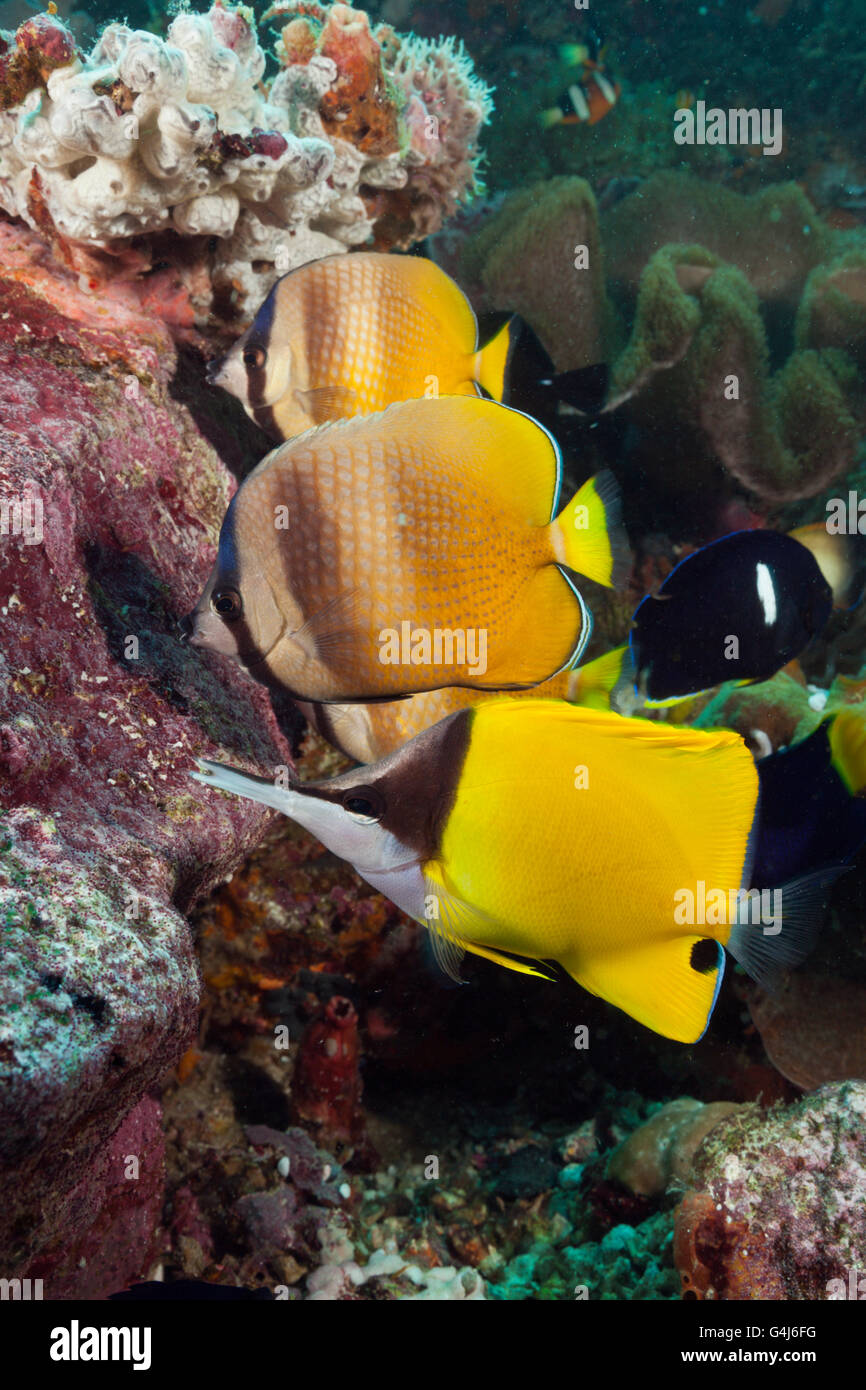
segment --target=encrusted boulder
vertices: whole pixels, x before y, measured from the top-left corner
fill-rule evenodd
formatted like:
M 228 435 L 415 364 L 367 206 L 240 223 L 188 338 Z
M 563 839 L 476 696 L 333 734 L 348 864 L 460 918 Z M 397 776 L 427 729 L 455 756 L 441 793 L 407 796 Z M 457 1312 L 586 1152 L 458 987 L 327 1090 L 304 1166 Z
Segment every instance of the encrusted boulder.
M 206 432 L 240 471 L 257 456 L 258 438 L 208 410 L 204 385 L 196 396 L 195 343 L 179 349 L 162 319 L 127 287 L 95 296 L 49 262 L 33 234 L 4 225 L 0 230 L 0 923 L 0 1170 L 6 1195 L 0 1222 L 3 1273 L 70 1241 L 67 1227 L 77 1208 L 66 1201 L 92 1165 L 106 1162 L 106 1143 L 128 1113 L 187 1048 L 196 1026 L 199 972 L 184 908 L 238 866 L 274 817 L 253 803 L 202 792 L 189 776 L 197 756 L 219 757 L 255 768 L 290 765 L 291 755 L 263 689 L 226 662 L 203 657 L 180 643 L 176 621 L 189 610 L 214 559 L 216 537 L 235 482 Z M 183 352 L 185 388 L 175 379 Z M 115 1173 L 106 1172 L 104 1186 L 114 1192 Z
M 849 1275 L 866 1268 L 866 1082 L 855 1081 L 823 1086 L 794 1105 L 764 1111 L 757 1105 L 744 1106 L 713 1129 L 695 1156 L 692 1188 L 677 1210 L 674 1258 L 683 1280 L 684 1296 L 701 1299 L 823 1300 L 848 1297 Z

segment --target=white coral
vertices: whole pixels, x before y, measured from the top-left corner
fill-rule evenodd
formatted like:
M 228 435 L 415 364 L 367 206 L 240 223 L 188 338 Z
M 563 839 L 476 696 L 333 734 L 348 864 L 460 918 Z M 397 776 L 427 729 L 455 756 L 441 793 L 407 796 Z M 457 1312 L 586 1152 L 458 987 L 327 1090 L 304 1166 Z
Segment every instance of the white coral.
M 44 213 L 34 204 L 34 186 L 59 233 L 71 243 L 121 253 L 129 239 L 171 229 L 185 236 L 217 239 L 216 249 L 208 251 L 213 288 L 232 293 L 243 313 L 252 313 L 281 273 L 312 259 L 366 243 L 377 214 L 369 210 L 362 189 L 399 189 L 421 177 L 417 236 L 434 226 L 474 181 L 474 138 L 488 111 L 488 97 L 461 51 L 445 40 L 437 45 L 404 38 L 392 76 L 405 97 L 405 138 L 400 152 L 374 158 L 326 131 L 319 114 L 320 100 L 339 78 L 335 61 L 321 55 L 281 71 L 266 89 L 264 56 L 246 9 L 217 2 L 206 15 L 182 12 L 171 22 L 166 40 L 120 23 L 108 24 L 90 53 L 50 72 L 46 86 L 30 91 L 18 106 L 0 114 L 0 207 L 44 232 Z M 437 112 L 429 112 L 421 95 L 435 94 Z
M 417 1293 L 402 1293 L 400 1301 L 485 1301 L 485 1283 L 477 1271 L 469 1267 L 458 1269 L 451 1267 L 422 1267 L 404 1258 L 398 1251 L 392 1238 L 386 1244 L 386 1248 L 374 1251 L 364 1267 L 351 1259 L 341 1263 L 325 1263 L 315 1270 L 307 1278 L 307 1301 L 334 1301 L 352 1297 L 353 1290 L 374 1279 L 396 1276 L 415 1286 Z

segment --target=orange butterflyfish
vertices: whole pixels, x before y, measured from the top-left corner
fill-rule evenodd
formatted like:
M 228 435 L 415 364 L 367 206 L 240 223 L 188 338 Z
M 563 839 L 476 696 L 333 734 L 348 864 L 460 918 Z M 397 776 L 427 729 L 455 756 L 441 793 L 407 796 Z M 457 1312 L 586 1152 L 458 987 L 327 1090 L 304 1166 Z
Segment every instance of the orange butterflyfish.
M 420 397 L 486 394 L 499 401 L 504 396 L 509 360 L 521 322 L 512 318 L 481 348 L 474 309 L 456 283 L 433 262 L 422 257 L 359 251 L 318 259 L 294 270 L 275 283 L 252 324 L 224 358 L 209 365 L 208 379 L 239 398 L 248 414 L 271 435 L 284 440 L 330 420 L 374 413 L 397 401 Z
M 302 700 L 331 702 L 385 700 L 446 685 L 493 690 L 533 686 L 578 661 L 591 632 L 591 617 L 576 582 L 579 575 L 616 587 L 630 559 L 618 521 L 618 489 L 610 473 L 589 479 L 560 513 L 561 457 L 552 435 L 523 413 L 480 397 L 455 397 L 401 402 L 378 414 L 325 425 L 289 441 L 268 455 L 243 483 L 230 505 L 222 528 L 216 565 L 189 624 L 192 642 L 236 658 L 257 678 Z

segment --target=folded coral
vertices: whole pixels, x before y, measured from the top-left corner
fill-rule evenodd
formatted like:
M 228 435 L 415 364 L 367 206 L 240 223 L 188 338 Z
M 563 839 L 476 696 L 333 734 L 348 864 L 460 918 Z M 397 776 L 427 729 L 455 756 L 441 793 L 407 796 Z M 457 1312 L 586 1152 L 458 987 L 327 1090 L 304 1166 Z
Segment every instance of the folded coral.
M 172 257 L 172 238 L 195 238 L 223 310 L 255 309 L 278 275 L 305 261 L 371 241 L 382 247 L 404 246 L 434 230 L 476 186 L 478 134 L 491 109 L 489 93 L 458 43 L 397 36 L 387 25 L 372 29 L 365 12 L 343 4 L 321 5 L 282 1 L 269 14 L 284 26 L 276 50 L 282 66 L 271 80 L 249 9 L 216 2 L 206 14 L 178 13 L 165 38 L 109 23 L 88 55 L 77 50 L 72 34 L 58 17 L 47 14 L 28 20 L 13 35 L 0 33 L 0 208 L 25 220 L 49 240 L 68 263 L 90 270 L 93 250 L 115 257 L 103 269 L 116 272 L 131 245 L 144 256 Z M 210 307 L 210 295 L 201 292 L 197 308 L 203 316 Z
M 866 340 L 866 242 L 828 228 L 796 185 L 775 185 L 749 198 L 687 175 L 668 172 L 642 182 L 600 214 L 592 190 L 581 178 L 560 178 L 510 196 L 463 251 L 461 268 L 470 283 L 482 286 L 479 308 L 520 310 L 536 330 L 561 373 L 604 362 L 610 367 L 610 390 L 603 408 L 628 426 L 620 460 L 635 481 L 674 501 L 680 521 L 689 516 L 689 499 L 699 506 L 705 536 L 726 528 L 723 510 L 732 497 L 743 496 L 764 516 L 789 501 L 815 496 L 852 467 L 865 412 L 859 383 Z

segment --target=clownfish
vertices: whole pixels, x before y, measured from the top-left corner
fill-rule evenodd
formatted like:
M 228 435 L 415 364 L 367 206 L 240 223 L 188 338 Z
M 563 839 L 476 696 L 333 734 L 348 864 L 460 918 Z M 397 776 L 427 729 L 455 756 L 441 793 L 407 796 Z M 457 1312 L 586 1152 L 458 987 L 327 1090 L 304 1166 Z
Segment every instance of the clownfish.
M 465 951 L 525 974 L 551 977 L 543 962 L 555 961 L 579 984 L 665 1037 L 691 1044 L 705 1032 L 722 982 L 726 949 L 766 988 L 781 967 L 793 966 L 806 956 L 820 922 L 818 911 L 837 868 L 751 895 L 753 844 L 759 797 L 759 773 L 745 742 L 733 732 L 674 728 L 552 701 L 501 699 L 450 715 L 380 762 L 322 781 L 285 787 L 215 763 L 200 762 L 197 781 L 273 807 L 299 823 L 405 912 L 427 927 L 440 965 L 456 980 Z
M 580 77 L 570 84 L 565 93 L 557 99 L 555 105 L 543 111 L 540 118 L 543 129 L 550 129 L 558 125 L 585 124 L 594 125 L 604 117 L 615 105 L 621 93 L 621 84 L 609 80 L 599 65 L 590 60 L 586 60 Z
M 240 660 L 254 677 L 301 700 L 325 702 L 387 700 L 445 685 L 494 690 L 534 685 L 578 661 L 591 633 L 591 617 L 577 584 L 578 574 L 615 588 L 630 560 L 618 517 L 620 494 L 610 473 L 590 479 L 560 512 L 562 461 L 556 441 L 529 416 L 478 396 L 403 401 L 380 413 L 325 425 L 289 441 L 267 455 L 232 498 L 222 527 L 216 565 L 185 631 L 192 643 Z

